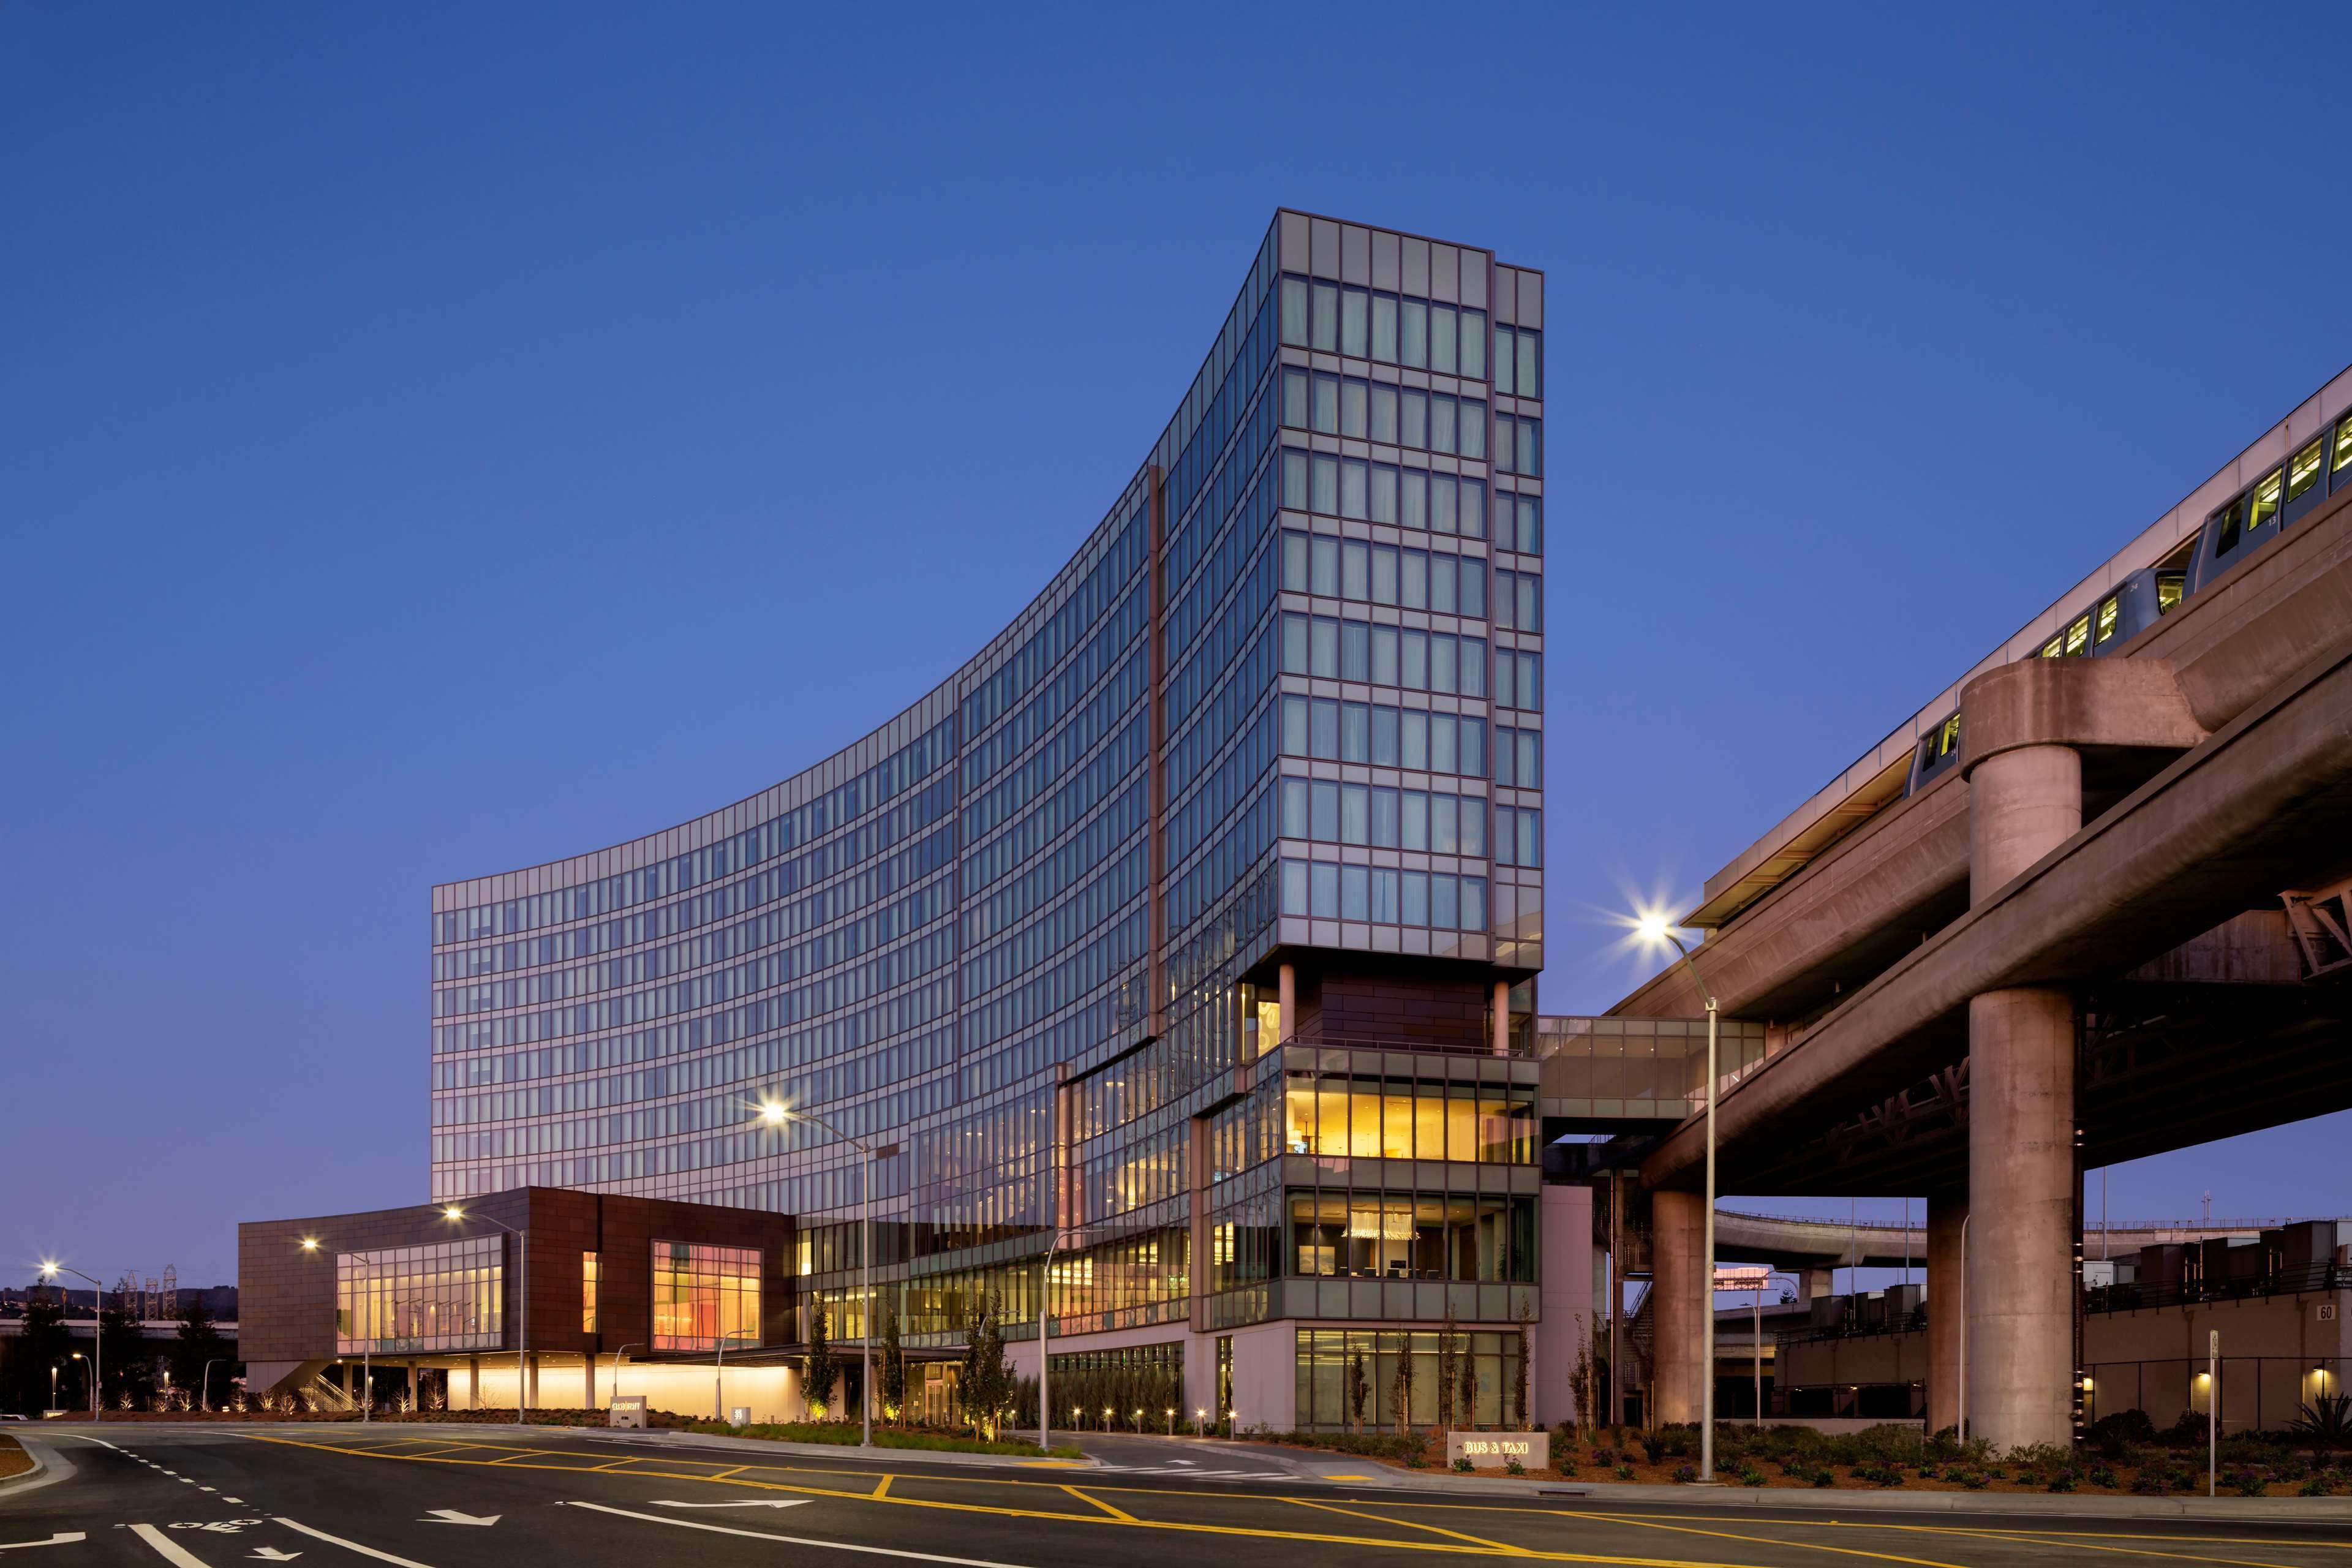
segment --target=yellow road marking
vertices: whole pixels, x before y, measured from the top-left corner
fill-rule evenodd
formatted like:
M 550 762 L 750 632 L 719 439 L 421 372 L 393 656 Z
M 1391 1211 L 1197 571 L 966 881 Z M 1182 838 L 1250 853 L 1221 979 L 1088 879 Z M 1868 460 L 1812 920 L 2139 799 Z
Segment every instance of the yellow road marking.
M 1401 1527 L 1426 1531 L 1499 1552 L 1516 1554 L 1523 1551 L 1519 1547 L 1418 1521 L 1391 1519 L 1381 1515 L 1295 1497 L 1283 1500 L 1306 1507 Z
M 1543 1561 L 1612 1565 L 1616 1568 L 1763 1568 L 1758 1564 L 1515 1548 L 1505 1550 L 1454 1542 L 1372 1538 L 1317 1532 L 1149 1520 L 1104 1513 L 1084 1514 L 895 1496 L 875 1500 L 869 1493 L 731 1477 L 722 1479 L 705 1475 L 646 1470 L 635 1474 L 667 1479 L 689 1481 L 945 1510 L 1103 1526 L 1462 1555 L 1514 1556 Z M 365 1458 L 481 1468 L 539 1468 L 571 1474 L 582 1473 L 575 1467 L 527 1465 L 513 1462 L 438 1458 L 406 1460 L 406 1457 L 370 1448 L 355 1448 L 246 1433 L 248 1439 Z
M 2294 1568 L 2295 1565 L 2199 1554 L 2157 1551 L 2150 1548 L 2107 1545 L 2073 1541 L 2074 1549 L 2233 1565 L 2237 1568 Z M 2037 1539 L 2032 1531 L 1979 1530 L 1956 1526 L 1937 1527 L 1939 1532 L 2021 1544 L 2050 1545 L 2057 1542 Z
M 892 1474 L 885 1473 L 872 1493 L 872 1498 L 878 1500 L 887 1497 L 894 1478 Z M 712 1478 L 717 1479 L 721 1478 Z
M 1804 1542 L 1790 1542 L 1729 1531 L 1697 1529 L 1691 1526 L 1668 1524 L 1654 1520 L 1595 1514 L 1563 1510 L 1560 1515 L 1600 1522 L 1622 1522 L 1643 1528 L 1709 1536 L 1717 1538 L 1854 1556 L 1884 1562 L 1915 1564 L 1921 1568 L 1966 1568 L 1962 1565 L 1895 1554 Z
M 1074 1486 L 1065 1485 L 1060 1489 L 1079 1500 L 1103 1510 L 1111 1517 L 1129 1523 L 1139 1522 L 1135 1516 L 1097 1499 Z

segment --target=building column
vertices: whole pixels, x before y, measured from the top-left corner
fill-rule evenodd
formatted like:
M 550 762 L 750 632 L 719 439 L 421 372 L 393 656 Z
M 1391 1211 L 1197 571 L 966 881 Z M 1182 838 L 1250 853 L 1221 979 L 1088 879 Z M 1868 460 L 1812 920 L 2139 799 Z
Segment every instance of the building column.
M 1539 1317 L 1524 1330 L 1533 1335 L 1530 1361 L 1533 1388 L 1528 1412 L 1538 1426 L 1550 1426 L 1565 1420 L 1589 1424 L 1593 1418 L 1585 1389 L 1575 1374 L 1580 1360 L 1590 1369 L 1595 1251 L 1592 1239 L 1592 1190 L 1590 1186 L 1549 1184 L 1541 1187 L 1539 1200 Z
M 583 1358 L 585 1383 L 585 1408 L 593 1412 L 598 1407 L 597 1383 L 597 1358 L 595 1352 L 588 1352 Z
M 1962 1310 L 1964 1262 L 1962 1237 L 1969 1205 L 1965 1194 L 1929 1194 L 1927 1208 L 1927 1426 L 1929 1434 L 1958 1426 L 1960 1411 L 1960 1365 L 1965 1321 Z
M 1702 1368 L 1703 1313 L 1711 1310 L 1708 1272 L 1704 1256 L 1704 1198 L 1697 1193 L 1662 1189 L 1652 1194 L 1654 1293 L 1656 1305 L 1653 1316 L 1654 1362 L 1656 1395 L 1649 1425 L 1696 1424 L 1701 1415 L 1702 1379 L 1713 1371 Z
M 1492 986 L 1492 1053 L 1497 1057 L 1507 1057 L 1510 1053 L 1509 1026 L 1509 983 L 1496 980 Z
M 468 1356 L 468 1375 L 467 1384 L 468 1409 L 478 1410 L 480 1406 L 480 1358 L 478 1354 Z
M 1295 964 L 1285 963 L 1279 965 L 1277 995 L 1279 1014 L 1277 1040 L 1287 1040 L 1297 1037 L 1297 975 Z
M 1836 1265 L 1832 1264 L 1807 1264 L 1801 1271 L 1803 1299 L 1809 1301 L 1828 1298 L 1835 1293 Z
M 540 1357 L 534 1353 L 526 1357 L 524 1378 L 525 1388 L 519 1391 L 519 1398 L 524 1400 L 524 1409 L 539 1407 L 539 1386 Z
M 2075 1016 L 2072 994 L 2057 988 L 2024 987 L 1980 994 L 1969 1001 L 1969 1242 L 1966 1262 L 1969 1427 L 1999 1450 L 2029 1444 L 2068 1444 L 2073 1439 L 2075 1160 Z M 1970 901 L 1980 903 L 2079 830 L 2082 819 L 2081 758 L 2070 745 L 2018 745 L 1982 758 L 1970 772 Z

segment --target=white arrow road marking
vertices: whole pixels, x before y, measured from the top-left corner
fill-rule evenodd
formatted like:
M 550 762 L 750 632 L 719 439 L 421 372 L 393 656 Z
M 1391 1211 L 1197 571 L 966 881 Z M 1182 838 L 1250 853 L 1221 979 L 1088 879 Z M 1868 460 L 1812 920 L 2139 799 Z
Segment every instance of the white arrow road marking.
M 46 1540 L 0 1543 L 0 1551 L 15 1550 L 23 1548 L 78 1542 L 86 1539 L 84 1532 L 59 1532 Z
M 288 1552 L 273 1547 L 265 1546 L 251 1553 L 252 1557 L 273 1562 L 289 1562 L 303 1554 L 299 1552 Z
M 451 1509 L 436 1509 L 429 1510 L 430 1517 L 417 1522 L 439 1522 L 462 1525 L 485 1526 L 494 1525 L 503 1515 L 474 1516 Z
M 721 1508 L 759 1508 L 782 1509 L 803 1505 L 814 1500 L 804 1498 L 787 1500 L 752 1500 L 705 1502 L 695 1502 L 668 1500 L 654 1500 L 655 1505 L 677 1508 L 702 1509 Z
M 275 1522 L 308 1536 L 337 1545 L 357 1553 L 393 1564 L 397 1568 L 430 1568 L 430 1566 L 371 1547 L 336 1536 L 286 1517 L 276 1517 Z
M 185 1550 L 150 1523 L 139 1523 L 131 1526 L 132 1533 L 151 1547 L 175 1568 L 209 1568 L 202 1560 Z
M 793 1536 L 649 1514 L 590 1502 L 573 1501 L 562 1504 L 670 1526 L 770 1541 L 774 1542 L 835 1550 L 887 1557 L 955 1565 L 959 1568 L 1021 1568 L 1021 1565 L 850 1542 Z

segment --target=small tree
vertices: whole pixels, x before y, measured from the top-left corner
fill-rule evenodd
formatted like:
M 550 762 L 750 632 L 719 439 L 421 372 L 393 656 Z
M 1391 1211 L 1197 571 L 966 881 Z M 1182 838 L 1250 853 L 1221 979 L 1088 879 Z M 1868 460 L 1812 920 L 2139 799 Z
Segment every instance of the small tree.
M 1367 1363 L 1363 1350 L 1359 1346 L 1350 1352 L 1346 1369 L 1345 1395 L 1354 1431 L 1359 1437 L 1362 1435 L 1365 1412 L 1370 1391 Z
M 898 1315 L 894 1309 L 885 1319 L 882 1344 L 881 1394 L 885 1416 L 904 1425 L 906 1419 L 907 1370 L 899 1335 Z
M 1473 1427 L 1476 1426 L 1476 1379 L 1475 1356 L 1461 1354 L 1456 1357 L 1457 1404 L 1464 1426 Z
M 803 1397 L 812 1413 L 829 1413 L 833 1403 L 833 1390 L 841 1372 L 828 1340 L 824 1308 L 821 1300 L 811 1300 L 808 1349 L 803 1363 Z
M 1391 1392 L 1397 1434 L 1401 1436 L 1410 1436 L 1412 1430 L 1411 1408 L 1413 1387 L 1412 1358 L 1409 1336 L 1404 1336 L 1398 1353 Z
M 51 1383 L 51 1368 L 57 1367 L 79 1379 L 81 1364 L 69 1360 L 70 1345 L 62 1303 L 46 1289 L 37 1287 L 29 1292 L 13 1361 L 16 1370 L 15 1387 L 9 1391 L 9 1404 L 19 1414 L 33 1415 L 48 1406 L 54 1387 L 61 1391 L 56 1396 L 62 1400 L 72 1384 Z
M 1519 1430 L 1528 1429 L 1531 1323 L 1530 1312 L 1523 1300 L 1516 1313 L 1520 1327 L 1516 1342 L 1514 1378 L 1512 1392 L 1512 1425 Z
M 1455 1424 L 1454 1404 L 1457 1362 L 1459 1358 L 1457 1318 L 1449 1300 L 1437 1337 L 1436 1358 L 1437 1425 L 1440 1430 L 1451 1429 Z
M 225 1392 L 241 1364 L 235 1360 L 234 1348 L 218 1331 L 204 1293 L 192 1291 L 178 1315 L 181 1321 L 177 1337 L 169 1353 L 173 1384 L 197 1401 L 207 1397 L 205 1368 L 209 1363 L 218 1363 L 215 1385 Z

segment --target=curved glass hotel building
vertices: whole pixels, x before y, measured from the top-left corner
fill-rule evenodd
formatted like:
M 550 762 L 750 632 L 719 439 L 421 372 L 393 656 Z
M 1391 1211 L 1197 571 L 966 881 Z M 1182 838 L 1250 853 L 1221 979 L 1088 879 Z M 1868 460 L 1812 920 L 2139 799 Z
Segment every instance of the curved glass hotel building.
M 1533 978 L 1542 964 L 1543 280 L 1484 250 L 1287 212 L 1277 214 L 1190 391 L 1064 569 L 988 647 L 866 737 L 752 798 L 608 849 L 433 889 L 432 1197 L 453 1204 L 521 1186 L 568 1188 L 793 1215 L 791 1340 L 820 1309 L 836 1342 L 861 1333 L 859 1202 L 871 1192 L 876 1300 L 912 1348 L 956 1345 L 975 1306 L 1001 1297 L 1018 1363 L 1034 1372 L 1040 1288 L 1050 1289 L 1054 1355 L 1181 1367 L 1188 1403 L 1278 1426 L 1337 1423 L 1343 1357 L 1429 1354 L 1448 1309 L 1472 1333 L 1482 1410 L 1502 1419 L 1540 1309 Z

